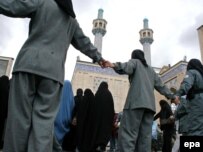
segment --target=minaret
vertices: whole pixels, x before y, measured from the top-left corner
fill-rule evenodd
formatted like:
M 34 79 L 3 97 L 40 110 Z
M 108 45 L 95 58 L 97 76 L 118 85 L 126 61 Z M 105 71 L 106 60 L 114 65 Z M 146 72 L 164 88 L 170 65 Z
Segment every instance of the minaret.
M 143 29 L 141 29 L 139 33 L 140 33 L 140 42 L 143 46 L 143 50 L 145 55 L 145 58 L 148 64 L 151 65 L 151 49 L 150 47 L 153 41 L 153 30 L 148 27 L 148 19 L 145 18 L 143 21 L 144 25 L 143 23 Z
M 203 62 L 203 25 L 202 25 L 197 29 L 198 33 L 199 40 L 200 50 L 201 58 L 202 64 Z
M 98 50 L 102 55 L 102 41 L 104 34 L 105 36 L 106 30 L 106 26 L 107 22 L 104 18 L 103 20 L 103 9 L 99 9 L 98 11 L 98 15 L 97 19 L 94 19 L 93 22 L 93 27 L 92 32 L 95 36 L 94 43 L 94 45 Z

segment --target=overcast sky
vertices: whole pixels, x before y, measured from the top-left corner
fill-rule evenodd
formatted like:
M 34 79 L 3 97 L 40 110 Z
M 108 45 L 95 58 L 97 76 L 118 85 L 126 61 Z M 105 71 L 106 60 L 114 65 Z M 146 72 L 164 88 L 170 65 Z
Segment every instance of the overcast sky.
M 119 61 L 126 62 L 130 58 L 131 52 L 135 49 L 143 49 L 139 41 L 139 32 L 143 27 L 143 19 L 146 18 L 149 20 L 149 26 L 154 32 L 154 41 L 151 46 L 152 66 L 157 67 L 161 67 L 169 64 L 174 65 L 185 57 L 186 55 L 188 60 L 192 58 L 196 58 L 200 59 L 200 51 L 197 28 L 203 25 L 203 0 L 73 0 L 73 3 L 77 19 L 85 34 L 94 42 L 94 36 L 91 31 L 93 26 L 92 21 L 97 18 L 98 10 L 100 8 L 104 9 L 103 18 L 107 20 L 107 32 L 103 39 L 103 45 L 102 54 L 104 58 L 113 62 Z M 25 40 L 26 40 L 28 31 L 28 25 L 29 19 L 16 19 L 10 18 L 0 15 L 0 56 L 6 56 L 15 58 Z M 67 54 L 66 69 L 66 79 L 71 80 L 76 58 L 79 54 L 81 60 L 88 61 L 92 61 L 83 55 L 72 47 L 71 46 Z

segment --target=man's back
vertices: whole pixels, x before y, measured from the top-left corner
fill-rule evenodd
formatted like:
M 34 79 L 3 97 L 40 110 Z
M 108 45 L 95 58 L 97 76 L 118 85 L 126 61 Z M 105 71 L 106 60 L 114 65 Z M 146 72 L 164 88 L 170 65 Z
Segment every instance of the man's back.
M 127 99 L 125 106 L 126 109 L 131 108 L 129 109 L 140 108 L 147 108 L 152 110 L 155 111 L 154 92 L 154 88 L 156 76 L 156 74 L 152 68 L 150 66 L 146 67 L 138 60 L 136 59 L 131 59 L 129 62 L 135 66 L 134 74 L 133 74 L 129 91 Z
M 66 57 L 67 50 L 71 42 L 73 35 L 75 31 L 76 24 L 76 20 L 69 16 L 63 11 L 60 9 L 54 0 L 40 0 L 35 6 L 34 5 L 35 9 L 27 15 L 31 18 L 29 32 L 29 36 L 18 55 L 14 68 L 14 72 L 20 71 L 29 72 L 56 80 L 61 82 L 64 78 L 64 65 Z
M 131 59 L 127 62 L 123 63 L 118 62 L 116 63 L 115 64 L 114 70 L 117 72 L 121 74 L 129 74 L 130 86 L 124 108 L 125 109 L 130 109 L 145 108 L 153 111 L 156 112 L 155 106 L 155 102 L 154 89 L 155 89 L 160 93 L 168 97 L 172 97 L 172 95 L 169 89 L 163 84 L 161 80 L 155 72 L 152 67 L 148 66 L 150 65 L 145 66 L 140 60 L 136 59 Z

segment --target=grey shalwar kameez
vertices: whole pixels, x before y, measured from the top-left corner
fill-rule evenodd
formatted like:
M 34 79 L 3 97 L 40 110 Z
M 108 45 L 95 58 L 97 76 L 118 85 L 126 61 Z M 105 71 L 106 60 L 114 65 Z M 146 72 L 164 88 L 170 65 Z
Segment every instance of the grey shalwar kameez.
M 187 135 L 196 136 L 203 136 L 203 92 L 201 93 L 194 94 L 194 97 L 191 99 L 187 99 L 188 115 L 188 119 L 190 123 L 187 124 L 188 130 Z M 192 69 L 187 71 L 185 77 L 182 82 L 180 88 L 177 92 L 179 92 L 176 94 L 180 96 L 184 95 L 187 95 L 189 90 L 193 87 L 194 88 L 198 90 L 203 88 L 203 76 L 196 70 Z
M 115 65 L 114 70 L 121 74 L 125 74 L 132 75 L 130 83 L 130 86 L 127 97 L 123 112 L 120 129 L 119 128 L 118 146 L 120 152 L 147 152 L 151 151 L 151 134 L 152 130 L 153 116 L 156 113 L 155 104 L 154 88 L 163 95 L 169 98 L 173 98 L 173 96 L 169 89 L 163 84 L 161 80 L 155 72 L 152 67 L 148 66 L 148 67 L 144 66 L 140 60 L 136 59 L 131 59 L 127 62 L 123 63 L 118 62 L 113 64 Z
M 70 44 L 95 61 L 98 61 L 102 59 L 96 48 L 91 43 L 88 37 L 83 34 L 82 30 L 79 26 L 78 21 L 65 13 L 57 4 L 54 0 L 0 0 L 0 14 L 12 17 L 30 18 L 29 33 L 28 38 L 22 47 L 17 57 L 13 70 L 13 74 L 11 82 L 11 87 L 9 101 L 8 119 L 3 152 L 52 152 L 53 134 L 53 127 L 54 121 L 58 107 L 61 88 L 64 81 L 64 69 L 67 51 Z

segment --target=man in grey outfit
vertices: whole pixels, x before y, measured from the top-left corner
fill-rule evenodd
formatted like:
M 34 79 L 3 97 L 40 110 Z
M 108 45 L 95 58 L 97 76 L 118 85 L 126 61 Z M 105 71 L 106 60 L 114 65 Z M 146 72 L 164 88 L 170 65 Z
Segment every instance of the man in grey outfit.
M 60 93 L 64 80 L 64 66 L 69 45 L 72 44 L 75 48 L 79 50 L 84 54 L 93 59 L 94 62 L 98 62 L 103 67 L 105 61 L 102 59 L 101 54 L 97 52 L 97 49 L 93 46 L 88 37 L 85 36 L 76 19 L 71 0 L 0 0 L 0 14 L 10 17 L 30 18 L 29 32 L 29 36 L 28 38 L 22 47 L 16 59 L 13 71 L 10 89 L 8 117 L 3 152 L 52 152 L 53 142 L 53 127 L 55 117 L 58 109 Z
M 119 152 L 151 152 L 151 138 L 153 118 L 156 111 L 155 107 L 155 103 L 154 88 L 160 93 L 170 99 L 174 98 L 174 96 L 167 87 L 163 84 L 161 80 L 151 66 L 147 65 L 144 55 L 143 51 L 139 50 L 134 50 L 132 53 L 131 58 L 128 62 L 122 63 L 118 62 L 116 63 L 112 63 L 108 61 L 106 62 L 106 66 L 113 68 L 117 73 L 121 74 L 125 74 L 129 75 L 130 86 L 124 108 L 120 126 L 119 130 L 118 141 L 118 146 Z

